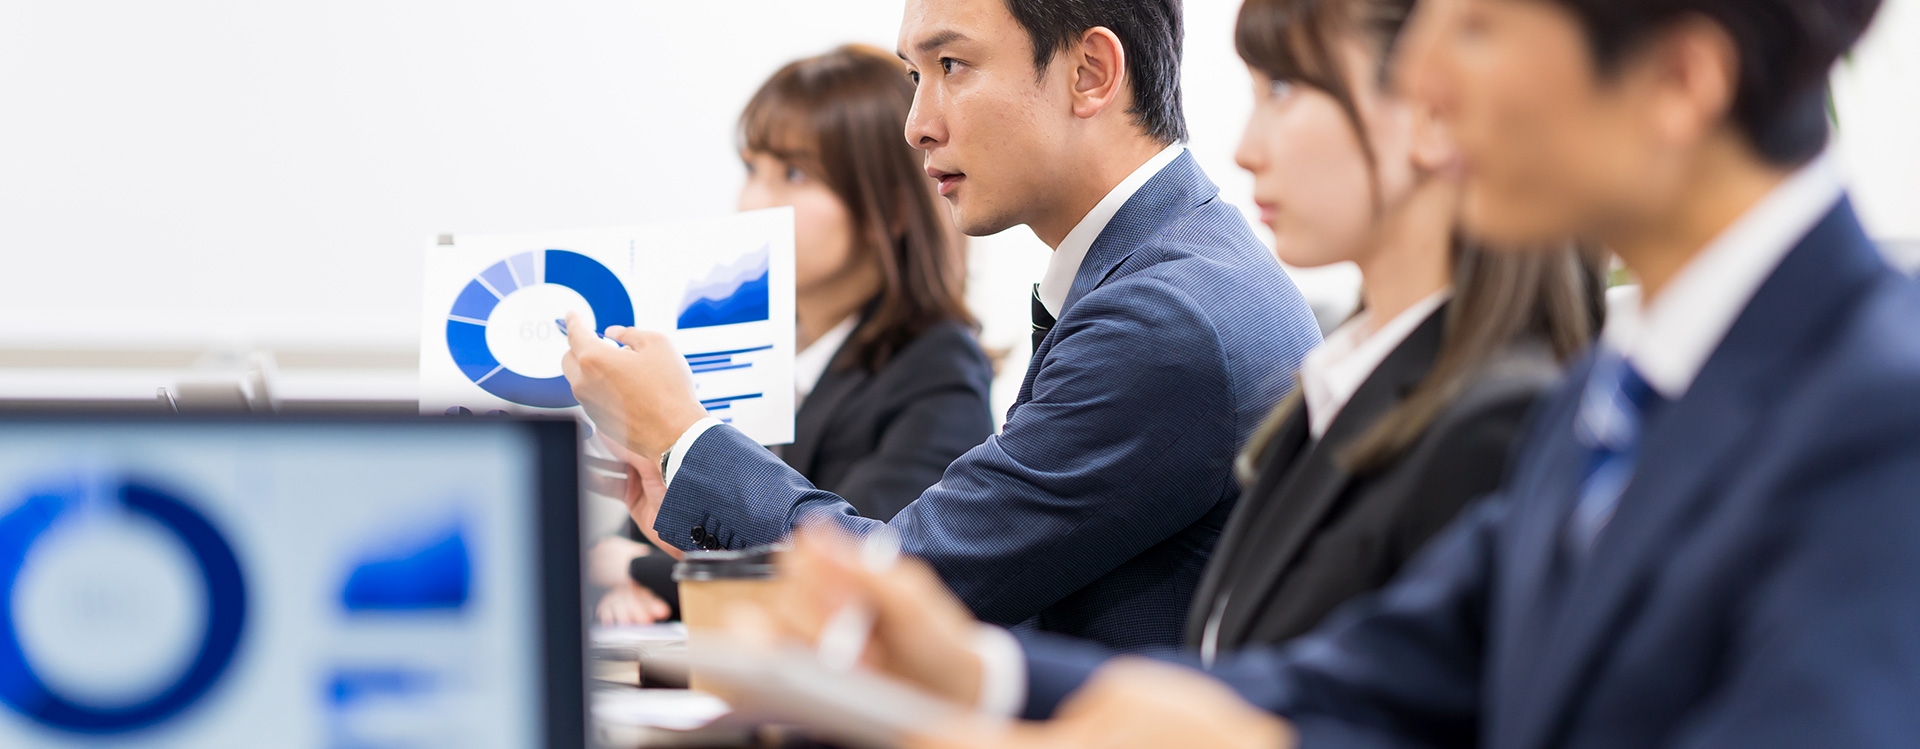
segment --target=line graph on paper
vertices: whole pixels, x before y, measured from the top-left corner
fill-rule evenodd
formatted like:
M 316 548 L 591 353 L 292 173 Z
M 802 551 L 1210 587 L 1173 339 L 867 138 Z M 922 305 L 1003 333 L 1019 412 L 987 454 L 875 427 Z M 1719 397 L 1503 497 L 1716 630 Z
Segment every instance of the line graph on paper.
M 685 330 L 769 320 L 770 315 L 769 248 L 764 245 L 729 264 L 715 268 L 702 279 L 690 285 L 683 296 L 676 318 L 676 329 Z

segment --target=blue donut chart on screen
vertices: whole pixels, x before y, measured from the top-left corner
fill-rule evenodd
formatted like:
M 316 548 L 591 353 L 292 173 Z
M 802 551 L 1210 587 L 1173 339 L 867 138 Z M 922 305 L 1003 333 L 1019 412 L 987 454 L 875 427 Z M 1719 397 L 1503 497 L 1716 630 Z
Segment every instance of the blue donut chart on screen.
M 85 492 L 79 483 L 36 493 L 0 519 L 0 702 L 40 724 L 73 733 L 114 734 L 140 729 L 169 719 L 190 707 L 216 684 L 234 658 L 245 625 L 248 597 L 237 557 L 214 525 L 186 502 L 164 490 L 136 482 L 120 481 L 112 494 L 124 509 L 154 520 L 174 534 L 190 552 L 204 578 L 207 594 L 206 629 L 190 665 L 173 683 L 150 696 L 132 703 L 106 706 L 86 704 L 58 694 L 34 672 L 23 649 L 15 623 L 13 593 L 33 543 L 68 513 L 78 511 Z
M 457 367 L 467 378 L 492 395 L 517 404 L 543 408 L 566 408 L 578 405 L 564 376 L 534 378 L 514 372 L 501 364 L 486 343 L 486 323 L 497 304 L 517 290 L 544 283 L 568 287 L 585 299 L 591 308 L 600 332 L 613 325 L 632 327 L 636 318 L 629 294 L 617 276 L 604 265 L 584 255 L 558 248 L 522 253 L 493 264 L 473 278 L 457 296 L 450 311 L 446 333 L 448 349 Z

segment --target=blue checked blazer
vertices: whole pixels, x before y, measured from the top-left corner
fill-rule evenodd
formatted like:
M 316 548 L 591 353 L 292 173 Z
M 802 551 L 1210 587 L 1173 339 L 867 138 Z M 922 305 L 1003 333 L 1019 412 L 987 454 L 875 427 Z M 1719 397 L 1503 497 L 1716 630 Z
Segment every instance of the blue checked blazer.
M 1252 649 L 1216 662 L 1214 672 L 1254 703 L 1292 718 L 1306 747 L 1906 747 L 1920 739 L 1920 399 L 1920 287 L 1886 266 L 1843 200 L 1784 260 L 1758 291 L 1683 396 L 1659 409 L 1644 426 L 1640 463 L 1608 525 L 1581 562 L 1570 558 L 1563 541 L 1587 458 L 1572 429 L 1589 367 L 1580 367 L 1545 409 L 1506 489 L 1446 531 L 1382 594 L 1351 605 L 1284 650 Z M 1088 646 L 1039 638 L 1029 640 L 1030 715 L 1046 714 L 1102 657 Z
M 979 618 L 987 621 L 1079 636 L 1125 651 L 1177 646 L 1200 575 L 1239 494 L 1232 468 L 1238 448 L 1292 385 L 1298 362 L 1320 339 L 1313 316 L 1280 265 L 1187 154 L 1182 154 L 1144 185 L 1117 213 L 1086 255 L 1055 326 L 1038 347 L 1002 433 L 969 451 L 892 521 L 908 552 L 926 559 Z M 818 490 L 768 452 L 728 426 L 705 432 L 688 450 L 662 504 L 654 528 L 663 540 L 688 548 L 741 548 L 778 541 L 802 520 L 826 520 L 858 533 L 875 526 L 839 497 Z

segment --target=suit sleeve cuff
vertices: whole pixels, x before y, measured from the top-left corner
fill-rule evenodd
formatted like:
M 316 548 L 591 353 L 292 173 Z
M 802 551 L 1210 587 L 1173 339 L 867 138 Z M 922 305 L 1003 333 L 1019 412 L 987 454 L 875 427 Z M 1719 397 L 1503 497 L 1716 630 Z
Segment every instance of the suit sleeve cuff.
M 1027 679 L 1025 655 L 1017 639 L 1007 630 L 991 625 L 980 625 L 971 646 L 982 664 L 981 687 L 977 705 L 981 714 L 999 718 L 1012 718 L 1021 715 L 1026 702 Z
M 663 484 L 670 486 L 686 455 L 693 447 L 698 438 L 708 430 L 722 424 L 720 420 L 711 416 L 702 419 L 687 429 L 676 441 L 670 449 L 667 463 L 663 471 Z

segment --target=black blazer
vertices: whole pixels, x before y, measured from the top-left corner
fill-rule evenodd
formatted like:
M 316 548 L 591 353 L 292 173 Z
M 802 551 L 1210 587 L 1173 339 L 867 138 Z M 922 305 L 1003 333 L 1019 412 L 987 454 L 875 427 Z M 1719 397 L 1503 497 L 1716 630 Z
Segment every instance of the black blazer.
M 939 480 L 948 465 L 994 433 L 987 392 L 993 375 L 991 365 L 969 328 L 949 321 L 930 328 L 903 348 L 877 373 L 861 367 L 829 367 L 796 414 L 795 442 L 777 449 L 783 460 L 817 487 L 845 498 L 865 517 L 887 521 Z
M 786 463 L 817 486 L 846 498 L 865 517 L 888 520 L 940 479 L 948 464 L 992 435 L 994 426 L 989 403 L 989 388 L 993 375 L 991 363 L 966 326 L 955 321 L 934 325 L 901 349 L 876 373 L 861 367 L 830 366 L 797 411 L 794 443 L 774 448 Z M 678 592 L 670 577 L 673 560 L 665 554 L 636 558 L 630 570 L 635 579 L 674 603 Z M 643 538 L 630 519 L 625 533 L 638 541 Z
M 1307 632 L 1336 607 L 1362 593 L 1382 587 L 1423 544 L 1473 500 L 1493 491 L 1505 477 L 1508 454 L 1534 401 L 1560 376 L 1560 368 L 1544 345 L 1519 345 L 1504 352 L 1390 465 L 1355 477 L 1340 467 L 1335 456 L 1408 395 L 1431 368 L 1440 349 L 1446 306 L 1440 307 L 1382 362 L 1335 418 L 1320 441 L 1311 440 L 1305 407 L 1295 409 L 1260 457 L 1257 473 L 1217 545 L 1190 613 L 1186 637 L 1188 646 L 1198 648 L 1224 595 L 1215 646 L 1218 652 L 1283 641 Z

